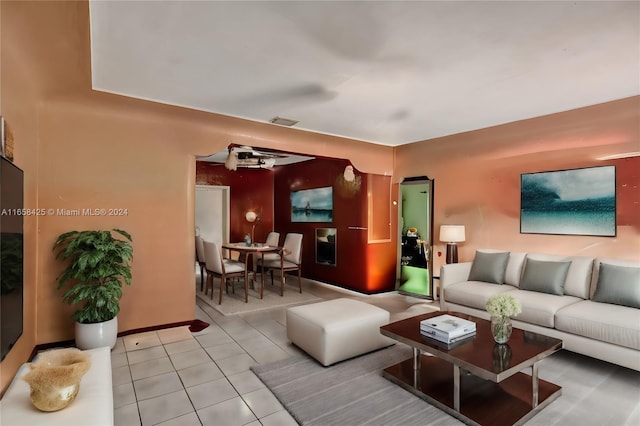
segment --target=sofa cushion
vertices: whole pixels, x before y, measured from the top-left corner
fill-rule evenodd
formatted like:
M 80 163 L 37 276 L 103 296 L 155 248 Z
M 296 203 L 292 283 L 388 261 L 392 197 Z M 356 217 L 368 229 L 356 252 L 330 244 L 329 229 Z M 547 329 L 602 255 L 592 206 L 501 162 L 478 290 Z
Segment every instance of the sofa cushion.
M 565 282 L 564 290 L 564 294 L 585 299 L 589 299 L 589 290 L 592 277 L 593 263 L 593 258 L 582 256 L 568 256 L 547 254 L 535 253 L 529 253 L 526 260 L 530 259 L 546 261 L 571 261 Z
M 595 293 L 593 299 L 596 302 L 609 303 L 636 308 L 640 308 L 640 268 L 607 264 L 602 262 L 599 269 L 599 276 Z
M 571 262 L 542 261 L 531 259 L 527 259 L 520 287 L 521 289 L 526 290 L 540 292 L 562 296 L 564 293 L 564 285 Z
M 633 308 L 590 301 L 581 301 L 558 311 L 556 315 L 556 326 L 558 330 L 630 348 L 640 351 L 640 310 Z
M 507 284 L 518 287 L 520 284 L 524 262 L 526 257 L 526 253 L 522 252 L 509 252 L 509 259 L 506 268 L 504 280 L 504 284 Z M 479 252 L 492 253 L 501 253 L 506 251 L 504 250 L 488 249 L 482 248 L 484 249 L 478 249 Z
M 514 319 L 525 322 L 551 328 L 555 327 L 555 314 L 561 309 L 573 304 L 580 302 L 582 299 L 567 295 L 561 296 L 553 295 L 539 292 L 523 290 L 515 290 L 509 293 L 521 303 L 522 311 L 519 315 L 515 316 Z
M 493 253 L 478 251 L 476 252 L 469 275 L 469 281 L 479 281 L 498 284 L 503 284 L 505 276 L 507 264 L 509 259 L 509 252 L 497 252 Z
M 522 252 L 510 252 L 509 260 L 506 271 L 505 276 L 505 284 L 509 284 L 515 286 L 519 286 L 521 281 L 523 269 L 526 257 L 526 253 Z
M 483 310 L 485 310 L 486 301 L 493 295 L 515 290 L 515 287 L 508 285 L 496 285 L 491 283 L 475 281 L 466 281 L 449 285 L 444 288 L 444 297 L 446 301 Z
M 596 290 L 599 277 L 600 265 L 605 264 L 632 267 L 636 268 L 640 267 L 640 261 L 625 260 L 621 259 L 607 258 L 598 258 L 594 260 L 593 274 L 591 282 L 590 295 L 589 299 L 593 299 Z

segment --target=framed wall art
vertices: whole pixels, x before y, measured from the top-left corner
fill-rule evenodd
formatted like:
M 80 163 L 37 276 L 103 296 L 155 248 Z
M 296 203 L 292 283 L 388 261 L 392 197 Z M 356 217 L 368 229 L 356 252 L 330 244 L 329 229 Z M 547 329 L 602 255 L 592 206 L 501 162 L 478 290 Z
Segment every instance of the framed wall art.
M 599 166 L 595 167 L 576 169 L 521 174 L 521 196 L 520 223 L 521 233 L 603 236 L 616 236 L 616 166 Z
M 290 198 L 291 202 L 291 222 L 333 222 L 333 187 L 322 187 L 291 192 Z

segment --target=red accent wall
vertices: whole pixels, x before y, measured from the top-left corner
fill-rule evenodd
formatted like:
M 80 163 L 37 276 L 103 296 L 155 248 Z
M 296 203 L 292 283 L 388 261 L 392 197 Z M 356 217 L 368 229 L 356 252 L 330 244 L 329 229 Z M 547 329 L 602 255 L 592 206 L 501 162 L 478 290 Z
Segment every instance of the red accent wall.
M 395 288 L 395 251 L 393 243 L 368 245 L 367 228 L 367 177 L 356 170 L 356 174 L 361 177 L 361 188 L 356 192 L 345 190 L 337 181 L 349 163 L 347 160 L 318 159 L 281 168 L 275 172 L 274 187 L 275 227 L 281 234 L 282 240 L 288 232 L 303 233 L 303 276 L 365 293 L 389 291 Z M 333 223 L 303 223 L 291 222 L 291 210 L 290 193 L 297 190 L 333 186 Z M 316 228 L 336 228 L 336 266 L 316 263 L 315 232 Z
M 367 219 L 367 175 L 355 170 L 361 181 L 360 189 L 356 191 L 345 190 L 337 180 L 343 173 L 346 166 L 350 164 L 348 160 L 320 158 L 306 162 L 283 166 L 272 169 L 240 169 L 231 172 L 222 165 L 203 162 L 196 162 L 196 184 L 230 186 L 230 241 L 240 241 L 251 229 L 244 216 L 248 209 L 258 210 L 262 207 L 262 220 L 256 228 L 255 237 L 257 241 L 264 241 L 268 232 L 274 230 L 280 233 L 280 245 L 288 232 L 303 233 L 303 276 L 365 293 L 389 291 L 395 289 L 395 277 L 396 255 L 394 242 L 373 244 L 368 244 Z M 322 187 L 333 186 L 333 223 L 292 223 L 290 197 L 292 191 Z M 315 228 L 336 228 L 336 266 L 316 263 Z
M 230 241 L 241 241 L 246 234 L 250 234 L 252 225 L 246 221 L 245 215 L 247 211 L 252 210 L 256 212 L 261 212 L 261 219 L 256 226 L 254 235 L 255 241 L 264 242 L 268 233 L 273 230 L 273 218 L 274 170 L 264 169 L 252 169 L 242 168 L 235 171 L 229 171 L 221 164 L 202 162 L 196 162 L 196 185 L 230 186 Z

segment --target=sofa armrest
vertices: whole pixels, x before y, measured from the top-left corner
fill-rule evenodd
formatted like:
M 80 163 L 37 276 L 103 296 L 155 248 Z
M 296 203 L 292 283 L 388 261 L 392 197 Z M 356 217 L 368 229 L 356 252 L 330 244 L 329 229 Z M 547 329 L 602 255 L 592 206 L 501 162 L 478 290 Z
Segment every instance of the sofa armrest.
M 462 263 L 445 264 L 441 266 L 440 273 L 440 292 L 439 296 L 441 309 L 445 311 L 446 307 L 444 293 L 444 289 L 449 285 L 456 283 L 468 281 L 469 276 L 472 264 L 472 262 L 464 262 Z
M 465 262 L 461 263 L 446 264 L 441 266 L 440 277 L 440 281 L 441 289 L 451 284 L 468 281 L 469 276 L 472 264 L 472 262 Z

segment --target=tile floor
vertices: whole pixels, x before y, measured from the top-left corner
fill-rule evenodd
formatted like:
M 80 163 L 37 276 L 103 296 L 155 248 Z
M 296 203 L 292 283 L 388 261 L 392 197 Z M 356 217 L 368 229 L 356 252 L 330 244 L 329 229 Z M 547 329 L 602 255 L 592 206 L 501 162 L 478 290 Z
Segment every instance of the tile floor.
M 210 323 L 209 327 L 198 333 L 192 333 L 185 327 L 160 330 L 121 337 L 112 352 L 112 367 L 115 426 L 156 425 L 210 425 L 223 426 L 246 425 L 254 426 L 297 425 L 295 421 L 259 379 L 249 369 L 252 365 L 272 362 L 299 353 L 299 349 L 287 342 L 285 326 L 285 308 L 275 308 L 270 310 L 225 317 L 207 305 L 197 305 L 197 318 Z M 396 294 L 364 296 L 304 280 L 304 291 L 309 291 L 324 299 L 347 297 L 361 299 L 389 310 L 394 321 L 399 315 L 409 316 L 432 310 L 432 306 L 423 300 Z

